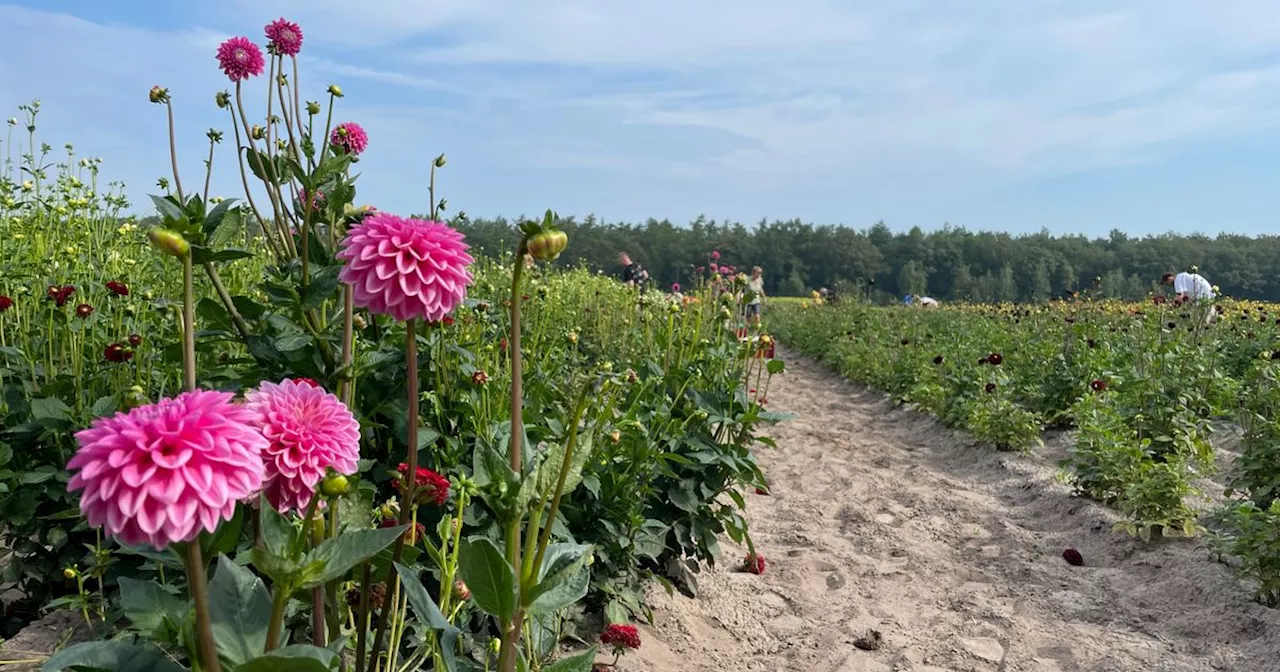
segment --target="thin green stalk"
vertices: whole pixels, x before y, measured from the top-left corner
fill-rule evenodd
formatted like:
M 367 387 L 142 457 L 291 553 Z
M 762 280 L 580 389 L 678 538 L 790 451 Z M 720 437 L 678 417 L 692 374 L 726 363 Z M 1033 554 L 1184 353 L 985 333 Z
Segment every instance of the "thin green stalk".
M 208 601 L 205 566 L 198 538 L 186 545 L 186 566 L 189 588 L 195 607 L 197 636 L 202 668 L 206 672 L 221 672 L 220 663 L 212 630 Z
M 276 649 L 281 638 L 285 609 L 289 600 L 289 592 L 285 590 L 283 586 L 277 585 L 275 588 L 270 616 L 265 650 L 269 652 Z
M 527 249 L 526 242 L 522 237 L 515 257 L 510 298 L 511 304 L 509 349 L 511 360 L 511 436 L 509 444 L 509 465 L 516 474 L 522 474 L 523 426 L 523 406 L 521 333 L 520 329 L 521 307 L 520 284 L 524 267 L 524 255 Z M 518 609 L 512 621 L 503 623 L 498 672 L 516 672 L 517 649 L 520 633 L 519 624 L 523 619 L 523 611 Z M 511 567 L 517 569 L 521 567 L 521 516 L 517 513 L 508 524 L 506 535 L 507 559 Z M 523 585 L 517 585 L 517 595 L 523 594 Z M 523 583 L 517 574 L 517 584 Z
M 418 464 L 419 380 L 416 318 L 406 321 L 406 381 L 408 409 L 406 472 L 403 485 L 404 493 L 398 523 L 403 526 L 410 521 L 411 514 L 416 508 L 416 476 Z M 393 600 L 387 600 L 383 608 L 368 660 L 369 669 L 376 669 L 381 646 L 389 623 Z M 405 544 L 405 535 L 401 534 L 393 546 L 392 563 L 399 562 L 402 557 Z M 393 569 L 389 580 L 398 588 L 398 578 Z

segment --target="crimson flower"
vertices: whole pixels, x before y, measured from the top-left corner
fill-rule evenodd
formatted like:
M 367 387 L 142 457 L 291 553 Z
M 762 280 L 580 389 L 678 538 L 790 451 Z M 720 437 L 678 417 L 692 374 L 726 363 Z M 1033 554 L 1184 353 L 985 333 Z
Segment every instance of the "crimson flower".
M 482 370 L 477 370 L 472 374 L 471 379 L 473 385 L 482 386 L 488 382 L 489 378 L 488 374 Z
M 14 302 L 12 298 L 6 295 L 0 295 L 0 314 L 10 309 L 14 304 Z
M 749 553 L 746 557 L 744 563 L 746 571 L 753 574 L 762 575 L 765 571 L 766 565 L 765 558 L 762 554 L 756 553 Z
M 1096 392 L 1100 392 L 1106 390 L 1108 386 L 1107 382 L 1103 380 L 1099 379 L 1095 379 L 1090 382 L 1090 388 Z
M 103 357 L 107 361 L 113 363 L 121 363 L 132 359 L 134 354 L 132 350 L 120 343 L 113 343 L 105 348 Z
M 133 347 L 137 347 L 142 344 L 143 338 L 138 334 L 131 334 L 128 338 L 129 344 Z
M 1084 563 L 1081 553 L 1076 549 L 1072 548 L 1064 549 L 1063 556 L 1065 561 L 1074 566 L 1082 566 Z
M 991 393 L 995 391 L 997 387 L 995 383 L 987 383 L 984 388 L 986 393 Z
M 629 624 L 613 624 L 608 626 L 600 636 L 601 643 L 614 649 L 615 654 L 619 655 L 629 649 L 638 649 L 641 645 L 641 641 L 637 627 Z
M 993 366 L 998 366 L 1002 364 L 1003 360 L 1003 356 L 999 353 L 991 353 L 987 358 L 988 363 Z
M 443 506 L 448 499 L 450 486 L 449 480 L 440 474 L 429 469 L 419 467 L 416 472 L 415 485 L 415 499 L 422 503 L 431 502 L 438 506 Z M 404 490 L 403 482 L 408 470 L 408 464 L 402 463 L 397 466 L 400 477 L 394 484 L 397 491 L 403 494 Z
M 71 285 L 50 285 L 47 289 L 46 294 L 49 299 L 55 302 L 56 306 L 61 307 L 65 306 L 69 299 L 75 292 L 75 287 Z
M 940 365 L 944 362 L 944 358 L 942 355 L 938 355 L 934 357 L 933 361 L 935 365 Z
M 78 318 L 86 319 L 93 313 L 94 309 L 92 306 L 86 303 L 77 304 L 75 311 Z
M 106 288 L 115 296 L 129 296 L 130 292 L 128 287 L 124 282 L 112 280 L 105 283 Z

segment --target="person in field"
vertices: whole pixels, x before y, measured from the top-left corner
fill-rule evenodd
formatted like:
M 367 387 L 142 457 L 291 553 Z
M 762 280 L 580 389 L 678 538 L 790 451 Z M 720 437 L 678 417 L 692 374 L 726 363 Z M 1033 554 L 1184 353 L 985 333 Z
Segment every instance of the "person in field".
M 760 312 L 762 299 L 765 295 L 762 274 L 762 268 L 759 266 L 754 266 L 748 284 L 748 289 L 753 295 L 746 307 L 746 313 L 749 321 L 753 324 L 758 324 L 760 320 Z
M 623 266 L 622 277 L 622 281 L 627 284 L 634 286 L 642 282 L 642 275 L 644 275 L 644 271 L 638 263 L 633 262 L 626 251 L 621 251 L 618 255 L 618 262 Z
M 926 296 L 923 297 L 919 296 L 915 296 L 914 299 L 916 305 L 923 308 L 936 308 L 939 306 L 939 302 L 934 298 Z
M 1177 274 L 1167 273 L 1162 276 L 1160 283 L 1166 286 L 1172 286 L 1178 302 L 1211 302 L 1216 296 L 1212 286 L 1206 279 L 1197 272 L 1182 272 Z M 1207 309 L 1205 323 L 1212 323 L 1216 318 L 1216 310 L 1211 304 Z

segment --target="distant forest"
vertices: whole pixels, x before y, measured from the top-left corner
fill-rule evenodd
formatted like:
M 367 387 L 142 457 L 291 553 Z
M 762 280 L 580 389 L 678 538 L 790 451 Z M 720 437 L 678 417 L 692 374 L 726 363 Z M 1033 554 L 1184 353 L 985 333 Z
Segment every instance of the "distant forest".
M 685 227 L 652 219 L 642 224 L 604 223 L 590 217 L 582 221 L 564 220 L 561 224 L 571 239 L 568 248 L 557 263 L 569 266 L 582 262 L 608 273 L 618 273 L 617 252 L 625 249 L 660 286 L 688 285 L 696 267 L 707 265 L 710 252 L 719 250 L 722 262 L 746 270 L 755 264 L 763 267 L 766 292 L 777 296 L 801 296 L 821 287 L 838 288 L 843 292 L 868 293 L 881 302 L 908 294 L 928 295 L 940 299 L 977 301 L 1043 301 L 1100 282 L 1097 292 L 1108 297 L 1140 299 L 1153 289 L 1162 273 L 1186 270 L 1192 264 L 1227 296 L 1280 301 L 1280 236 L 1176 235 L 1133 237 L 1114 229 L 1107 238 L 980 232 L 950 227 L 927 233 L 917 227 L 901 234 L 880 223 L 861 231 L 843 226 L 806 224 L 797 220 L 762 222 L 752 227 L 698 219 Z M 487 254 L 512 247 L 515 237 L 512 221 L 501 219 L 454 222 L 474 247 Z

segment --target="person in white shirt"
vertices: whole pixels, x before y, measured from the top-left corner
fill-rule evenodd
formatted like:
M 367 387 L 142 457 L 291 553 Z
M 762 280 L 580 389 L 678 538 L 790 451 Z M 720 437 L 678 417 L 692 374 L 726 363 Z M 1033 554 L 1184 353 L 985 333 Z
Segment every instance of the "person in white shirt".
M 924 297 L 916 296 L 915 299 L 915 303 L 919 306 L 925 308 L 935 308 L 939 306 L 939 302 L 931 297 L 925 296 Z
M 748 289 L 753 295 L 753 297 L 746 307 L 746 312 L 749 320 L 754 324 L 758 324 L 760 320 L 760 311 L 762 298 L 765 296 L 763 285 L 762 270 L 760 266 L 754 266 L 752 270 L 752 274 L 748 282 Z
M 1203 276 L 1196 272 L 1182 272 L 1177 274 L 1169 273 L 1163 274 L 1160 284 L 1173 287 L 1178 302 L 1208 302 L 1217 297 L 1212 286 Z M 1207 310 L 1206 323 L 1212 323 L 1216 317 L 1216 310 L 1211 304 Z

